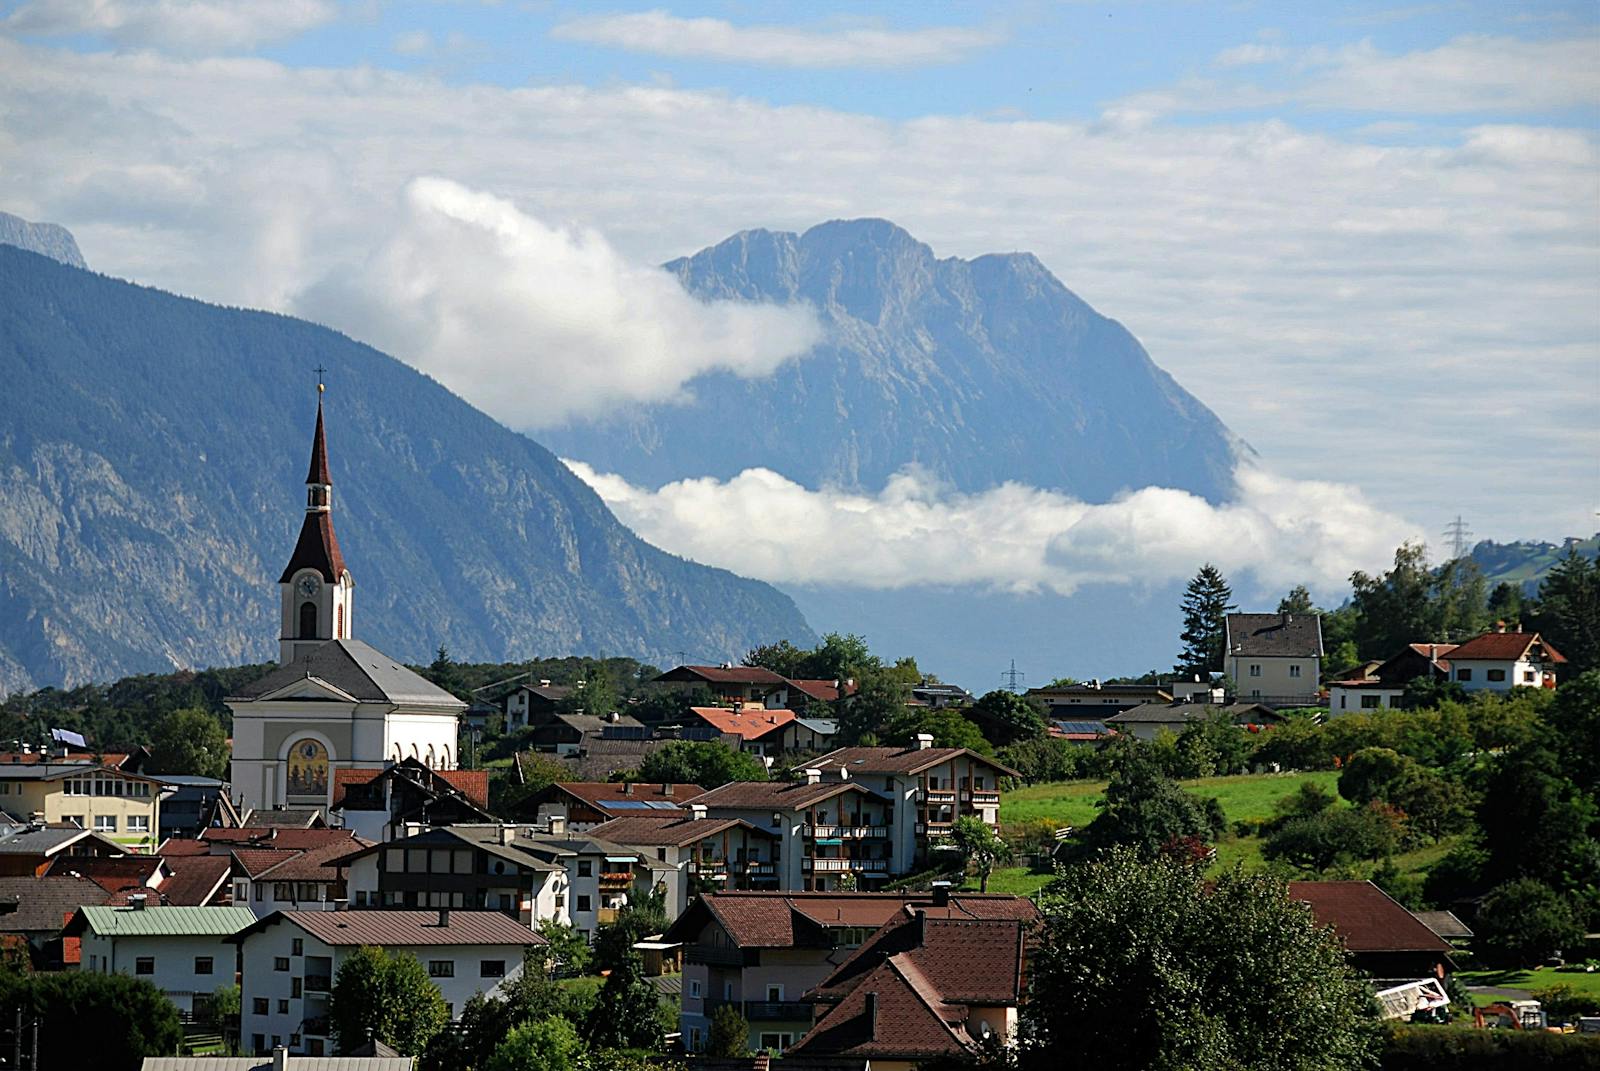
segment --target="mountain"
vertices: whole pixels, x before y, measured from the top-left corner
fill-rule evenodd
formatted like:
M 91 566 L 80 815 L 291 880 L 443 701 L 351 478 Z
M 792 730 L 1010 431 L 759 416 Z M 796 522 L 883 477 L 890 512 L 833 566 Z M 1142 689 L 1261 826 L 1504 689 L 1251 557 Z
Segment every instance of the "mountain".
M 25 249 L 79 269 L 88 268 L 74 237 L 67 229 L 56 224 L 30 222 L 11 214 L 0 212 L 0 244 Z
M 408 366 L 325 328 L 279 315 L 217 307 L 96 275 L 14 248 L 0 246 L 0 375 L 7 391 L 0 412 L 0 690 L 108 679 L 134 672 L 275 658 L 279 577 L 303 518 L 303 485 L 315 408 L 314 368 L 327 367 L 327 421 L 337 532 L 355 581 L 355 634 L 398 658 L 427 661 L 442 643 L 459 659 L 495 661 L 574 652 L 672 660 L 681 649 L 701 658 L 725 658 L 781 636 L 808 643 L 815 637 L 790 599 L 769 586 L 674 557 L 637 539 L 547 449 L 506 429 Z
M 749 466 L 767 466 L 806 485 L 876 490 L 900 467 L 914 463 L 962 490 L 980 490 L 1011 479 L 1101 502 L 1126 489 L 1155 485 L 1188 489 L 1216 502 L 1229 496 L 1236 452 L 1247 449 L 1215 415 L 1155 364 L 1132 334 L 1076 297 L 1030 253 L 942 259 L 902 229 L 881 219 L 828 222 L 798 235 L 754 229 L 666 266 L 697 296 L 758 301 L 809 301 L 821 315 L 828 341 L 769 377 L 746 381 L 730 374 L 707 375 L 692 383 L 693 403 L 652 405 L 612 418 L 542 434 L 551 449 L 651 486 L 692 475 L 730 476 Z
M 1503 544 L 1487 540 L 1477 542 L 1468 556 L 1478 565 L 1491 589 L 1500 582 L 1507 582 L 1520 587 L 1526 595 L 1534 595 L 1548 572 L 1571 552 L 1590 559 L 1600 558 L 1600 532 L 1586 539 L 1569 537 L 1560 544 L 1538 541 L 1517 541 Z

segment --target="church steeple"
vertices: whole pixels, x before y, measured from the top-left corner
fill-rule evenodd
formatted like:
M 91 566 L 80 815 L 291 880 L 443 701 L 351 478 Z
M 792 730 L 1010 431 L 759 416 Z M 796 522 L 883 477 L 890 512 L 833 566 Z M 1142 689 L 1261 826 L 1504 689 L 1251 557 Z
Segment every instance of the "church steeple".
M 282 626 L 280 632 L 280 662 L 289 663 L 326 641 L 351 637 L 351 599 L 353 582 L 344 562 L 333 527 L 331 511 L 331 477 L 328 463 L 322 399 L 323 385 L 319 382 L 317 415 L 307 479 L 306 511 L 296 546 L 279 581 L 282 606 Z

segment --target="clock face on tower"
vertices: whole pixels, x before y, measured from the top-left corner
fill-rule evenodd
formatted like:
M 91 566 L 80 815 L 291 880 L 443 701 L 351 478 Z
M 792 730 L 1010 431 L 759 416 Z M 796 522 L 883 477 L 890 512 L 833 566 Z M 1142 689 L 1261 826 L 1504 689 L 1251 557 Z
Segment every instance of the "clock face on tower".
M 320 581 L 314 576 L 309 575 L 302 578 L 298 583 L 299 591 L 306 597 L 314 597 L 320 589 Z

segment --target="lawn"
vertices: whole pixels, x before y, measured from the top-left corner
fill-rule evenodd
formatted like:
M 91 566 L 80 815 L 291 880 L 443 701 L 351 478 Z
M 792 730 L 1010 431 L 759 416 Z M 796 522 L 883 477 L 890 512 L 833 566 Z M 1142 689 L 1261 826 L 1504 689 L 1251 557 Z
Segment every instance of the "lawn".
M 1297 791 L 1301 784 L 1310 782 L 1336 793 L 1338 774 L 1335 770 L 1306 773 L 1244 775 L 1198 779 L 1181 782 L 1184 788 L 1198 795 L 1218 798 L 1229 822 L 1270 817 L 1278 800 Z M 1002 794 L 1000 816 L 1002 823 L 1046 819 L 1080 828 L 1094 819 L 1106 784 L 1102 781 L 1081 781 L 1033 785 Z
M 1600 1000 L 1600 970 L 1590 973 L 1582 971 L 1562 971 L 1550 968 L 1532 970 L 1486 970 L 1457 972 L 1456 977 L 1468 986 L 1489 986 L 1527 990 L 1532 991 L 1546 989 L 1559 984 L 1570 986 L 1576 993 Z M 1485 997 L 1478 1003 L 1483 1003 L 1502 998 Z

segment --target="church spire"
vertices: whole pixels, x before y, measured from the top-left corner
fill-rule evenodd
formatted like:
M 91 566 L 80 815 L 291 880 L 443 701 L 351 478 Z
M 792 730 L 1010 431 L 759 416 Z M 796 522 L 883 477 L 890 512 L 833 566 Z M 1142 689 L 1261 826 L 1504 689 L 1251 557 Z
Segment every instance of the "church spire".
M 351 598 L 353 583 L 344 561 L 333 526 L 331 511 L 331 477 L 328 459 L 322 396 L 325 388 L 319 380 L 317 415 L 307 476 L 306 510 L 297 542 L 279 581 L 282 592 L 283 618 L 280 636 L 280 661 L 289 662 L 325 641 L 351 638 Z
M 306 483 L 313 486 L 331 487 L 331 479 L 327 458 L 322 399 L 323 385 L 319 382 L 318 389 L 319 394 L 315 429 L 310 463 Z

